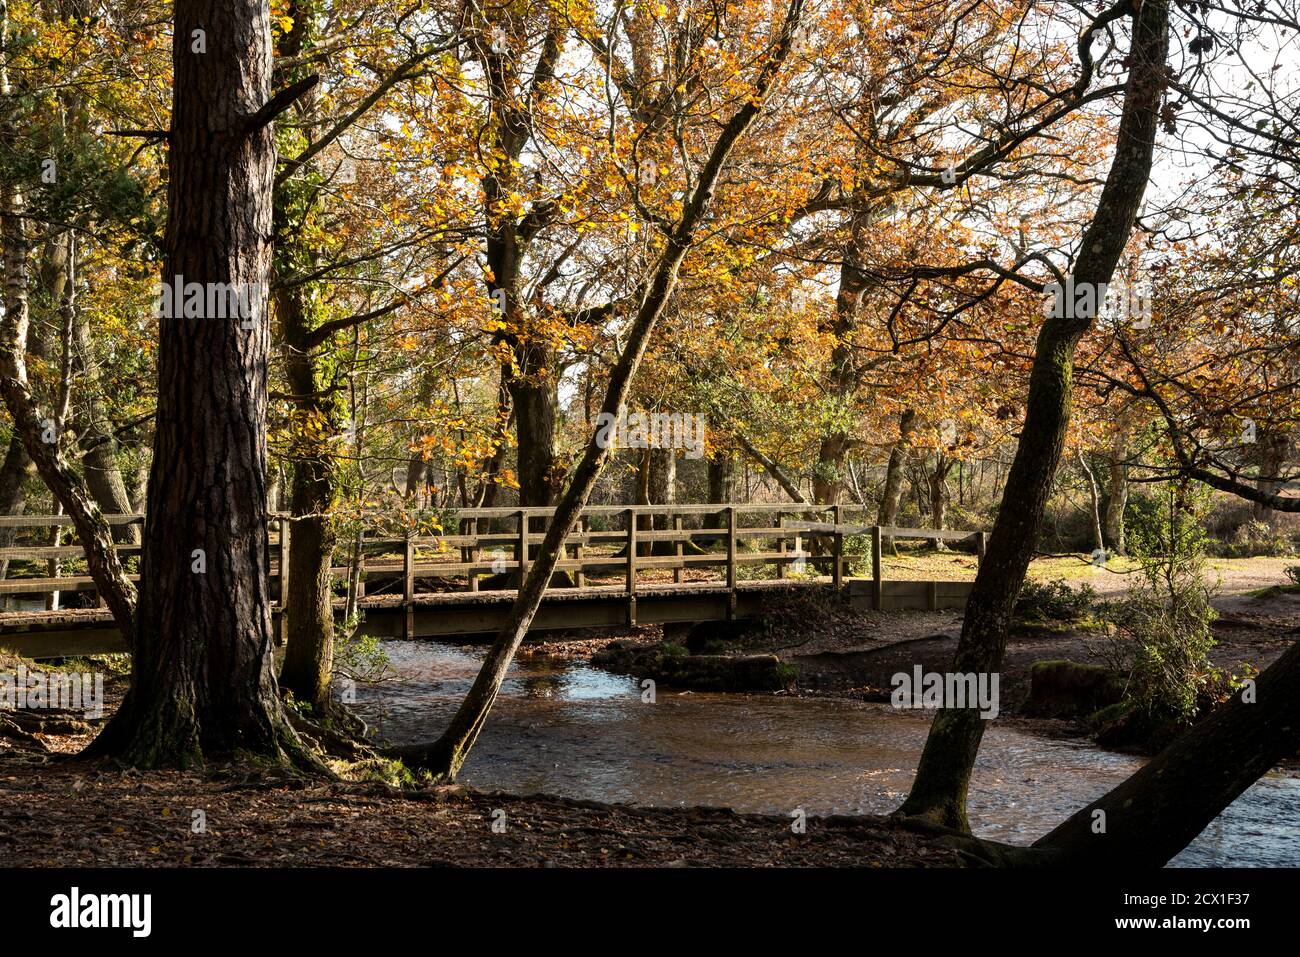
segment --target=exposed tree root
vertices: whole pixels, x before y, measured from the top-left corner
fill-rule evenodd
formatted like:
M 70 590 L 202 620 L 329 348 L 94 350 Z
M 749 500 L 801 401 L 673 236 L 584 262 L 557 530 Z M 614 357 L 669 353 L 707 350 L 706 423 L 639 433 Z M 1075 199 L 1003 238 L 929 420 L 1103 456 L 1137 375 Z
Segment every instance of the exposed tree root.
M 21 726 L 15 719 L 16 712 L 5 712 L 0 714 L 0 737 L 16 742 L 19 747 L 38 751 L 44 753 L 49 753 L 50 749 L 43 742 Z

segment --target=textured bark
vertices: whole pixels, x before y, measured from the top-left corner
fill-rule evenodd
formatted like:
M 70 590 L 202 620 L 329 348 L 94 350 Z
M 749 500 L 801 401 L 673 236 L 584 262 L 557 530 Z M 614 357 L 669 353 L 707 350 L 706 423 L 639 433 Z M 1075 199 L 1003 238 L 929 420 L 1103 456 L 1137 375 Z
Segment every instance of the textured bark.
M 910 450 L 911 437 L 915 429 L 916 413 L 911 409 L 905 409 L 899 417 L 899 437 L 892 446 L 886 469 L 885 480 L 878 512 L 877 523 L 888 528 L 896 524 L 903 491 L 904 474 Z M 882 541 L 882 551 L 888 554 L 897 554 L 896 543 L 893 536 L 886 536 Z
M 563 551 L 563 542 L 573 530 L 610 453 L 598 430 L 593 432 L 548 528 L 536 562 L 531 565 L 508 618 L 494 641 L 470 690 L 442 736 L 432 744 L 395 749 L 397 755 L 428 768 L 436 780 L 454 780 L 483 727 L 516 652 L 527 633 Z M 682 262 L 695 241 L 695 234 L 710 205 L 714 189 L 728 156 L 762 110 L 767 97 L 791 49 L 803 9 L 803 0 L 791 0 L 786 18 L 759 75 L 754 94 L 722 128 L 675 227 L 668 236 L 626 334 L 626 344 L 611 372 L 601 412 L 615 418 L 624 410 L 634 378 L 657 323 L 675 291 Z
M 26 504 L 25 483 L 34 471 L 34 465 L 26 450 L 21 435 L 15 432 L 9 441 L 3 462 L 0 466 L 0 515 L 22 515 Z M 11 547 L 15 539 L 16 528 L 4 527 L 0 529 L 0 548 Z M 7 578 L 9 559 L 0 559 L 0 579 Z
M 520 504 L 526 507 L 546 507 L 552 505 L 562 480 L 556 457 L 557 385 L 550 370 L 544 374 L 535 371 L 543 368 L 554 369 L 556 360 L 552 351 L 533 342 L 517 348 L 523 372 L 509 376 L 508 383 L 515 415 L 517 443 L 517 475 Z
M 986 553 L 970 596 L 952 670 L 959 673 L 994 674 L 1001 666 L 1011 614 L 1035 548 L 1069 422 L 1075 345 L 1091 325 L 1091 318 L 1048 317 L 1041 328 L 1031 372 L 1026 419 Z M 1076 284 L 1108 284 L 1126 244 L 1150 176 L 1159 109 L 1165 85 L 1168 38 L 1168 0 L 1146 0 L 1132 16 L 1133 30 L 1123 108 L 1115 153 L 1096 212 L 1083 237 L 1073 276 Z M 901 814 L 922 817 L 947 826 L 969 831 L 965 796 L 986 723 L 974 709 L 945 709 L 936 713 L 910 794 L 901 809 Z
M 252 284 L 252 329 L 236 318 L 161 318 L 154 451 L 150 477 L 132 684 L 122 705 L 91 749 L 140 766 L 194 766 L 208 758 L 252 754 L 279 761 L 304 752 L 282 709 L 274 675 L 266 539 L 267 288 L 270 266 L 275 149 L 271 126 L 251 121 L 269 99 L 271 71 L 270 21 L 266 0 L 175 0 L 174 76 L 164 280 L 183 275 L 186 282 Z M 198 28 L 206 31 L 207 53 L 191 53 L 191 36 Z M 205 572 L 196 572 L 196 549 L 206 558 Z
M 427 463 L 422 455 L 416 453 L 411 456 L 408 463 L 405 486 L 403 494 L 405 498 L 410 499 L 418 494 L 426 483 Z

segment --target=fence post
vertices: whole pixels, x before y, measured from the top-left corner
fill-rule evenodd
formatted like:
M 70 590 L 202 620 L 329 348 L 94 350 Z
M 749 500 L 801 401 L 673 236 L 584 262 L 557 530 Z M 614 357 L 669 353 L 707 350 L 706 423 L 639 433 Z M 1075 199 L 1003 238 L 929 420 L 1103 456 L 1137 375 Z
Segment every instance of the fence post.
M 519 520 L 518 543 L 516 549 L 519 576 L 518 583 L 518 588 L 522 590 L 529 563 L 528 528 L 527 510 L 521 509 L 518 514 Z
M 279 565 L 278 574 L 280 594 L 280 625 L 277 637 L 278 643 L 283 647 L 287 642 L 289 606 L 289 571 L 291 524 L 287 516 L 281 516 L 278 525 L 279 529 L 278 558 Z
M 636 509 L 630 506 L 627 510 L 627 530 L 626 535 L 627 557 L 626 580 L 625 589 L 627 608 L 627 623 L 629 627 L 636 625 L 636 578 L 637 574 L 636 565 L 637 546 L 636 535 Z
M 977 565 L 982 565 L 984 559 L 986 554 L 987 544 L 987 533 L 984 531 L 978 531 L 976 535 L 977 561 Z
M 584 514 L 579 517 L 579 532 L 582 537 L 575 548 L 575 558 L 580 563 L 575 578 L 577 587 L 581 588 L 586 586 L 586 579 L 585 572 L 581 564 L 585 556 L 585 540 L 589 527 L 588 517 Z
M 736 509 L 735 505 L 728 505 L 727 510 L 727 526 L 728 536 L 727 569 L 726 573 L 728 594 L 727 611 L 727 620 L 734 620 L 737 606 L 736 586 L 737 530 L 737 520 Z
M 786 551 L 786 543 L 784 533 L 784 527 L 785 517 L 783 513 L 778 513 L 778 526 L 782 531 L 778 538 L 778 553 L 779 557 L 777 563 L 777 578 L 782 579 L 786 577 L 787 570 L 785 557 Z
M 673 518 L 673 527 L 678 536 L 675 540 L 675 554 L 679 564 L 674 570 L 674 583 L 681 583 L 683 579 L 683 568 L 681 564 L 684 556 L 684 543 L 681 535 L 684 530 L 684 520 L 682 515 L 675 515 Z
M 461 547 L 461 557 L 472 564 L 478 564 L 482 558 L 481 551 L 478 540 L 479 536 L 479 525 L 477 519 L 469 520 L 459 519 L 457 527 L 458 533 L 469 535 L 472 540 L 470 545 Z M 467 573 L 467 581 L 469 592 L 479 592 L 479 576 L 477 572 L 472 570 Z
M 873 585 L 872 590 L 872 608 L 877 611 L 882 610 L 883 596 L 882 553 L 882 526 L 876 525 L 871 528 L 872 570 Z
M 836 527 L 833 542 L 833 564 L 832 575 L 833 587 L 838 591 L 842 589 L 843 583 L 844 561 L 842 524 L 842 506 L 836 504 L 833 508 L 833 520 Z
M 414 637 L 415 559 L 415 551 L 414 540 L 408 532 L 405 542 L 403 573 L 404 598 L 403 603 L 405 612 L 404 617 L 405 621 L 404 630 L 405 637 L 409 639 Z

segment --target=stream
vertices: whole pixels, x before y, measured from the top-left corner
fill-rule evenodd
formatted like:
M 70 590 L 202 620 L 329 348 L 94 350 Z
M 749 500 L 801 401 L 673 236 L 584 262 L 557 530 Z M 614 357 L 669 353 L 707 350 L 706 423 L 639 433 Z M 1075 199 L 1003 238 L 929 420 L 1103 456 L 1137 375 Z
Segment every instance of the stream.
M 645 703 L 638 682 L 578 663 L 533 657 L 516 660 L 486 726 L 459 779 L 480 789 L 658 806 L 725 805 L 738 811 L 788 815 L 800 807 L 809 815 L 889 813 L 906 795 L 929 725 L 927 713 L 839 699 L 659 691 L 654 703 Z M 1027 845 L 1139 768 L 1142 759 L 1100 750 L 1085 742 L 1048 739 L 996 724 L 985 734 L 969 797 L 969 816 L 978 836 Z M 382 645 L 399 680 L 357 687 L 357 709 L 389 744 L 432 740 L 440 733 L 477 673 L 483 650 L 422 641 L 392 641 Z M 1175 866 L 1300 866 L 1300 779 L 1274 773 L 1254 784 L 1171 863 Z

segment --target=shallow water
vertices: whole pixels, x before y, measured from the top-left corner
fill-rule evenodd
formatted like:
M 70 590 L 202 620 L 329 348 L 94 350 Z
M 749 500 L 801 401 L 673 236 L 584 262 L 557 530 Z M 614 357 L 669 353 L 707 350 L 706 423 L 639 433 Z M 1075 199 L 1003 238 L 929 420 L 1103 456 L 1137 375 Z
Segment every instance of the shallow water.
M 581 664 L 533 658 L 516 661 L 486 727 L 461 774 L 461 780 L 478 788 L 660 806 L 715 805 L 746 812 L 829 814 L 885 813 L 895 809 L 906 793 L 928 728 L 928 715 L 878 704 L 759 695 L 659 692 L 654 703 L 645 702 L 636 681 Z M 1133 772 L 1141 759 L 1102 751 L 1081 743 L 1045 739 L 994 725 L 985 735 L 970 794 L 969 813 L 978 835 L 1027 845 Z M 482 651 L 429 642 L 387 642 L 384 647 L 400 680 L 358 689 L 358 709 L 392 744 L 436 738 L 476 675 Z M 1185 866 L 1300 866 L 1300 779 L 1271 774 L 1243 795 L 1173 862 Z

